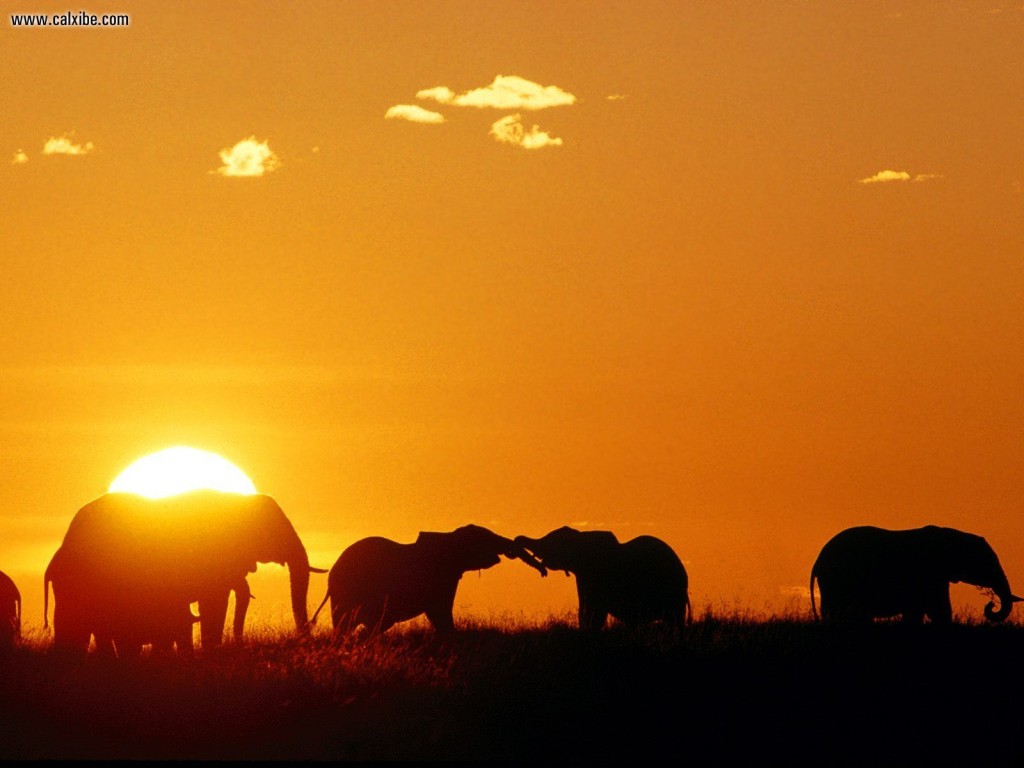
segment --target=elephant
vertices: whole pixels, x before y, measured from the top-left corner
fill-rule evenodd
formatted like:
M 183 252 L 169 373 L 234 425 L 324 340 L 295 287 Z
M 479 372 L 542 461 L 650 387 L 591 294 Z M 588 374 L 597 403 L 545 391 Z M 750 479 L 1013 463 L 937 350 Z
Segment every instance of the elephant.
M 869 623 L 875 619 L 901 616 L 904 623 L 921 624 L 926 616 L 933 624 L 948 625 L 953 621 L 948 584 L 962 582 L 992 590 L 999 599 L 999 609 L 992 600 L 984 608 L 985 618 L 996 623 L 1009 617 L 1013 603 L 1023 599 L 1012 594 L 1008 581 L 996 553 L 983 537 L 951 528 L 930 525 L 914 529 L 891 530 L 873 526 L 850 527 L 833 536 L 822 548 L 811 569 L 810 595 L 813 618 L 819 620 L 814 598 L 815 580 L 820 590 L 820 620 L 826 622 Z
M 193 614 L 189 605 L 179 599 L 161 599 L 150 590 L 146 595 L 146 604 L 140 604 L 128 615 L 116 612 L 95 616 L 92 627 L 98 653 L 105 655 L 113 654 L 125 658 L 141 653 L 142 647 L 147 644 L 151 645 L 154 653 L 169 653 L 176 649 L 179 654 L 190 655 L 193 651 L 192 626 L 199 622 L 199 617 Z
M 536 560 L 511 540 L 482 527 L 470 524 L 448 532 L 420 532 L 415 542 L 407 544 L 376 536 L 358 540 L 343 551 L 328 573 L 328 591 L 313 617 L 313 621 L 330 598 L 332 622 L 335 632 L 355 631 L 362 625 L 371 633 L 383 633 L 396 624 L 425 614 L 432 627 L 441 634 L 454 631 L 453 606 L 459 580 L 466 571 L 487 569 L 499 563 L 501 554 L 510 559 L 520 559 L 546 576 L 546 571 Z
M 53 616 L 54 648 L 87 650 L 91 634 L 99 644 L 121 640 L 127 645 L 149 642 L 191 645 L 191 602 L 199 605 L 200 642 L 205 649 L 222 643 L 230 591 L 236 591 L 235 635 L 240 635 L 251 594 L 244 577 L 264 561 L 288 566 L 292 609 L 297 631 L 308 632 L 307 594 L 310 572 L 327 572 L 310 566 L 305 548 L 291 523 L 273 497 L 261 494 L 244 495 L 203 489 L 157 499 L 121 492 L 108 493 L 83 506 L 75 515 L 44 576 L 44 626 L 48 626 L 48 600 L 51 583 L 55 602 Z
M 518 535 L 514 541 L 539 559 L 544 568 L 575 574 L 578 597 L 578 625 L 581 630 L 598 631 L 605 626 L 609 615 L 628 626 L 634 627 L 659 622 L 679 628 L 690 621 L 692 612 L 688 591 L 688 575 L 679 557 L 666 541 L 644 534 L 621 544 L 613 532 L 604 530 L 582 531 L 566 526 L 554 530 L 538 539 Z
M 125 612 L 123 603 L 116 604 L 117 610 L 110 615 L 94 617 L 94 633 L 98 650 L 102 653 L 114 652 L 117 656 L 128 656 L 140 654 L 143 646 L 149 643 L 155 653 L 169 653 L 176 649 L 179 654 L 191 655 L 194 651 L 192 626 L 200 621 L 200 617 L 193 614 L 187 598 L 161 593 L 151 584 L 144 588 L 145 600 L 133 606 L 130 612 Z M 242 578 L 230 585 L 236 596 L 231 638 L 236 641 L 242 638 L 247 608 L 253 597 L 246 579 Z
M 9 649 L 14 647 L 21 635 L 21 615 L 22 601 L 20 593 L 14 581 L 6 574 L 0 571 L 0 649 Z

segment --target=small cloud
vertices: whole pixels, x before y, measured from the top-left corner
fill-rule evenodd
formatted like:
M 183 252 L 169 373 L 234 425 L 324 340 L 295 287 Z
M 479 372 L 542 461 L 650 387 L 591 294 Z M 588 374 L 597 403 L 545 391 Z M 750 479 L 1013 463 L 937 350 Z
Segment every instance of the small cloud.
M 316 154 L 320 152 L 320 148 L 319 146 L 315 146 L 310 149 L 311 153 Z
M 465 92 L 458 95 L 444 85 L 419 91 L 417 97 L 423 99 L 431 99 L 444 104 L 482 108 L 537 110 L 557 106 L 570 105 L 576 103 L 576 97 L 556 86 L 544 86 L 518 76 L 510 76 L 498 75 L 490 85 Z
M 20 149 L 13 153 L 12 164 L 18 165 L 27 163 L 29 159 L 28 155 L 21 149 Z
M 530 150 L 538 149 L 549 146 L 561 146 L 563 142 L 561 138 L 553 138 L 547 132 L 541 131 L 536 124 L 528 132 L 524 127 L 519 114 L 504 117 L 494 123 L 489 132 L 498 142 L 514 144 Z
M 385 119 L 399 119 L 417 123 L 428 124 L 439 124 L 445 122 L 445 118 L 442 114 L 425 109 L 416 105 L 409 105 L 402 104 L 393 106 L 386 111 Z
M 611 94 L 605 98 L 610 101 L 614 101 L 623 100 L 628 98 L 628 96 L 624 94 Z
M 88 142 L 84 145 L 74 143 L 70 137 L 66 136 L 52 137 L 47 140 L 44 145 L 43 150 L 43 155 L 54 155 L 59 154 L 76 156 L 86 154 L 93 151 L 94 147 L 93 142 Z
M 417 92 L 416 97 L 420 99 L 433 100 L 443 104 L 448 104 L 455 98 L 456 94 L 449 88 L 442 86 L 432 88 L 424 89 Z
M 882 170 L 871 177 L 859 180 L 859 183 L 865 184 L 878 183 L 884 183 L 896 181 L 906 181 L 911 178 L 910 174 L 904 171 Z
M 269 147 L 267 142 L 258 142 L 254 135 L 242 140 L 232 147 L 221 150 L 219 155 L 223 165 L 216 172 L 222 175 L 232 177 L 259 177 L 278 168 L 280 164 L 278 157 Z
M 865 184 L 908 181 L 919 182 L 937 179 L 944 178 L 943 174 L 931 173 L 927 173 L 912 175 L 905 171 L 882 170 L 871 177 L 859 180 L 859 183 Z

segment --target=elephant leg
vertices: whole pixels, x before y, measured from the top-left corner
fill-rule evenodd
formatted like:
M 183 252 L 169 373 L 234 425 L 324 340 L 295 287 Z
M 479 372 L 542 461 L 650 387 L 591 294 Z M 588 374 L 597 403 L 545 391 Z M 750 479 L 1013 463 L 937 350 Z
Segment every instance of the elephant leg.
M 452 607 L 450 606 L 446 608 L 442 607 L 435 607 L 426 611 L 426 615 L 431 624 L 437 632 L 444 633 L 454 632 L 455 628 L 453 616 Z
M 159 639 L 155 639 L 150 643 L 152 656 L 169 656 L 173 655 L 174 649 L 174 643 L 172 639 L 166 638 Z
M 931 622 L 938 625 L 948 625 L 952 624 L 952 609 L 948 586 L 943 589 L 938 590 L 930 602 L 927 610 L 927 614 Z
M 331 599 L 330 611 L 331 615 L 332 627 L 336 633 L 342 630 L 344 624 L 346 624 L 349 618 L 349 609 L 343 606 L 332 598 Z
M 175 642 L 177 653 L 184 656 L 192 656 L 194 653 L 193 631 L 191 621 L 187 628 L 183 630 L 183 634 L 177 638 Z
M 444 633 L 449 633 L 455 630 L 453 615 L 453 610 L 458 583 L 458 579 L 449 585 L 447 583 L 442 590 L 432 599 L 430 604 L 426 606 L 425 614 L 436 631 Z
M 579 625 L 580 629 L 588 631 L 597 631 L 603 628 L 607 620 L 608 611 L 597 604 L 593 600 L 589 599 L 581 599 L 579 609 Z
M 396 623 L 387 609 L 386 602 L 379 610 L 368 612 L 365 605 L 357 609 L 362 618 L 357 617 L 352 626 L 357 626 L 362 623 L 369 631 L 370 635 L 382 634 L 392 627 Z
M 175 631 L 173 637 L 173 643 L 179 655 L 191 656 L 194 652 L 194 645 L 193 628 L 198 621 L 191 612 L 190 606 L 179 626 Z
M 686 607 L 685 605 L 680 608 L 672 607 L 666 610 L 663 615 L 663 620 L 666 625 L 675 628 L 681 628 L 685 626 L 686 622 Z
M 110 633 L 101 630 L 97 630 L 93 635 L 95 642 L 95 652 L 98 658 L 112 658 L 126 655 L 119 647 L 118 642 Z
M 53 615 L 53 640 L 55 651 L 66 653 L 70 652 L 83 653 L 88 651 L 90 640 L 92 633 L 82 612 L 74 607 L 67 606 L 63 600 L 55 603 Z
M 331 611 L 332 625 L 336 636 L 352 633 L 363 621 L 362 607 L 331 597 Z
M 248 608 L 252 598 L 252 594 L 246 579 L 243 578 L 234 588 L 235 596 L 235 608 L 233 624 L 233 641 L 237 643 L 241 641 L 243 636 L 245 620 Z
M 203 648 L 213 648 L 222 645 L 226 621 L 228 601 L 230 590 L 222 590 L 224 591 L 204 593 L 198 601 L 200 618 L 200 643 Z
M 123 638 L 114 638 L 113 644 L 117 657 L 123 659 L 137 658 L 141 656 L 145 645 L 146 644 L 137 637 Z M 158 643 L 152 643 L 153 652 L 157 652 Z

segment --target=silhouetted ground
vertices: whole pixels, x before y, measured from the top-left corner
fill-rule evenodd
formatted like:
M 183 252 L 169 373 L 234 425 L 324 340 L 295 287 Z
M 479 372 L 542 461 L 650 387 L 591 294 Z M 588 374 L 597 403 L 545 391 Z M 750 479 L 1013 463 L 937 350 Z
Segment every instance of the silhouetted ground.
M 617 626 L 591 637 L 561 623 L 533 629 L 473 628 L 447 640 L 421 629 L 398 631 L 367 642 L 332 645 L 327 638 L 257 640 L 191 658 L 64 662 L 30 643 L 0 661 L 0 757 L 7 759 L 498 760 L 601 760 L 834 764 L 1024 762 L 1022 685 L 1024 628 L 1017 625 L 958 625 L 948 629 L 881 624 L 857 630 L 824 627 L 800 620 L 752 621 L 704 616 L 681 638 L 659 630 L 629 631 Z

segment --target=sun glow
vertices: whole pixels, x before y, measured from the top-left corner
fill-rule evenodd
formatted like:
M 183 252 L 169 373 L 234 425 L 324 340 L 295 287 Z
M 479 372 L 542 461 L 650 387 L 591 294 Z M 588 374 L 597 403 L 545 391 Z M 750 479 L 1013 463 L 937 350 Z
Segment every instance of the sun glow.
M 133 493 L 152 498 L 161 498 L 199 489 L 207 489 L 244 494 L 257 494 L 254 484 L 239 468 L 217 454 L 193 448 L 179 446 L 165 449 L 138 459 L 117 476 L 110 486 L 108 491 Z

